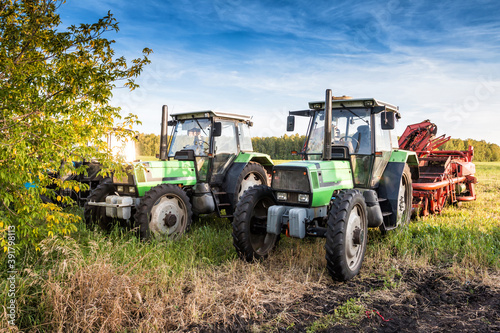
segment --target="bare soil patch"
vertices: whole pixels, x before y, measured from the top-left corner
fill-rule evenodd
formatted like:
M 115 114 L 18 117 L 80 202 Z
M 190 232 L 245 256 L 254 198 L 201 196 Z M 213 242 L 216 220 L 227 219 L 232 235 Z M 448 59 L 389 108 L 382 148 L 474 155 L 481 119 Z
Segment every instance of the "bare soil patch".
M 366 310 L 361 320 L 351 321 L 345 319 L 326 328 L 315 330 L 322 332 L 494 332 L 500 332 L 500 291 L 497 284 L 488 285 L 471 281 L 463 282 L 450 278 L 447 271 L 440 269 L 421 271 L 414 269 L 408 269 L 396 280 L 397 286 L 388 287 L 386 280 L 374 278 L 357 278 L 345 283 L 333 283 L 314 287 L 313 291 L 303 295 L 300 301 L 290 305 L 287 309 L 271 304 L 266 304 L 266 315 L 260 321 L 250 320 L 235 316 L 232 323 L 195 326 L 188 327 L 185 331 L 212 332 L 210 331 L 227 332 L 271 331 L 280 332 L 304 332 L 316 321 L 323 317 L 334 314 L 336 310 L 347 301 L 353 299 L 359 300 L 364 306 Z M 293 323 L 280 323 L 275 320 L 284 310 Z M 491 281 L 498 281 L 498 276 Z

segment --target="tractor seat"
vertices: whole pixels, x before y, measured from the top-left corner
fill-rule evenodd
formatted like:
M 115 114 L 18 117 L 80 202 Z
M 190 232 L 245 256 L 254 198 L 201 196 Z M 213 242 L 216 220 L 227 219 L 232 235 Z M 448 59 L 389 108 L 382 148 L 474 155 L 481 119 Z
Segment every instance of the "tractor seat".
M 364 154 L 366 155 L 371 154 L 371 138 L 370 129 L 368 125 L 362 125 L 357 128 L 357 131 L 353 137 L 358 141 L 357 147 L 355 149 L 355 154 Z

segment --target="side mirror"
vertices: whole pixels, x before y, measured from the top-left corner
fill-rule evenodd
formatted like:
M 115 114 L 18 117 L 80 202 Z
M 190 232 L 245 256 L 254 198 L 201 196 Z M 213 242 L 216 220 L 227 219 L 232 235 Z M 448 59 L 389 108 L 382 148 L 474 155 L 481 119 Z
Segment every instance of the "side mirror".
M 220 122 L 215 122 L 214 125 L 213 131 L 212 133 L 213 137 L 219 137 L 221 136 L 222 128 L 222 123 Z
M 287 131 L 294 131 L 295 119 L 296 118 L 292 115 L 289 115 L 287 118 Z
M 395 127 L 395 116 L 394 112 L 384 111 L 385 112 L 381 112 L 381 126 L 382 130 L 393 130 Z
M 167 123 L 168 126 L 175 126 L 176 122 L 177 121 L 171 120 L 170 119 Z

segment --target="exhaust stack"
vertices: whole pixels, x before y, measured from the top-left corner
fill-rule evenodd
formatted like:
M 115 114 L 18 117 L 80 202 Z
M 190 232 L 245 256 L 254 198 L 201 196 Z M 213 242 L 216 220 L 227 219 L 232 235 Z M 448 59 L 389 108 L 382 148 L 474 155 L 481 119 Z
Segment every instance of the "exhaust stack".
M 168 135 L 167 130 L 168 132 L 168 107 L 167 105 L 163 105 L 162 110 L 162 121 L 161 126 L 160 147 L 160 160 L 166 160 L 167 158 L 168 150 L 167 152 L 168 146 Z
M 325 115 L 324 119 L 325 123 L 324 130 L 324 139 L 323 156 L 323 160 L 331 160 L 331 141 L 332 135 L 331 137 L 332 131 L 332 93 L 331 89 L 326 89 L 325 106 Z

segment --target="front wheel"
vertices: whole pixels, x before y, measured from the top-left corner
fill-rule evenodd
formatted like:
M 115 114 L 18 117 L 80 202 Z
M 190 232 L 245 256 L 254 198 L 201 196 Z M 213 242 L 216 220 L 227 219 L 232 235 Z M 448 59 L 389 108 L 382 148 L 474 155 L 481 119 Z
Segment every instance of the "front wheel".
M 141 200 L 139 207 L 135 215 L 135 220 L 140 228 L 140 236 L 144 239 L 149 239 L 152 235 L 161 236 L 165 236 L 171 238 L 175 238 L 186 232 L 191 224 L 192 218 L 192 207 L 187 195 L 180 187 L 169 184 L 161 184 L 150 189 Z
M 327 269 L 334 280 L 341 281 L 346 281 L 352 278 L 359 273 L 365 255 L 367 240 L 367 210 L 364 198 L 360 191 L 353 189 L 341 191 L 334 201 L 328 217 L 328 226 L 325 247 L 326 251 Z
M 245 192 L 237 204 L 232 224 L 233 226 L 233 244 L 241 259 L 248 261 L 264 258 L 268 255 L 275 246 L 279 238 L 279 235 L 267 233 L 267 214 L 269 207 L 276 204 L 270 187 L 262 185 L 252 187 Z

